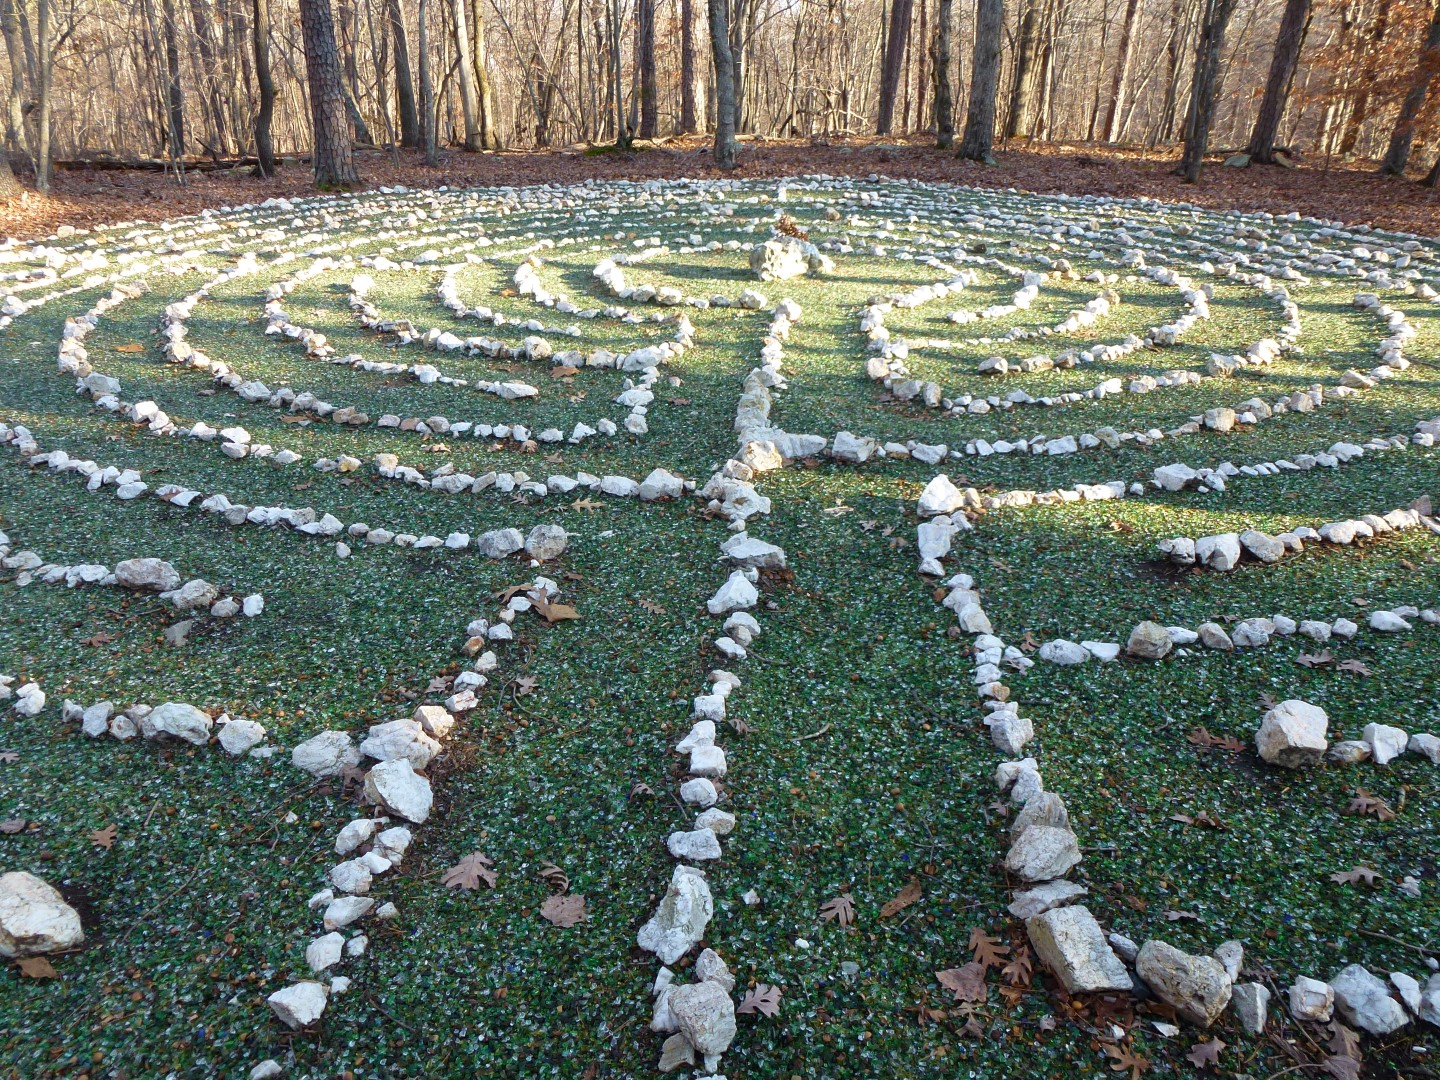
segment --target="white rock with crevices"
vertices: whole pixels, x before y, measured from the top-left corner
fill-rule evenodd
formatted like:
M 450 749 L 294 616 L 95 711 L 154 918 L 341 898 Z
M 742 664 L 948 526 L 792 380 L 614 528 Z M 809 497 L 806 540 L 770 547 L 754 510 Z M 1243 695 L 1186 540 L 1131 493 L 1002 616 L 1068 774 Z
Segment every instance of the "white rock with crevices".
M 328 987 L 323 983 L 312 981 L 301 981 L 269 995 L 266 1000 L 279 1019 L 292 1029 L 298 1030 L 316 1022 L 324 1012 L 328 998 Z
M 1027 933 L 1037 958 L 1054 973 L 1069 993 L 1079 993 L 1132 990 L 1133 981 L 1121 960 L 1114 952 L 1093 915 L 1083 904 L 1053 908 L 1026 920 Z
M 317 777 L 336 775 L 349 766 L 359 765 L 361 757 L 349 733 L 337 730 L 326 730 L 298 745 L 292 751 L 292 765 Z
M 637 942 L 641 948 L 653 953 L 665 964 L 674 964 L 703 938 L 708 924 L 714 913 L 713 900 L 704 872 L 682 864 L 674 867 L 670 884 L 655 913 L 642 927 L 637 936 Z
M 366 795 L 373 803 L 413 823 L 422 824 L 428 819 L 433 803 L 433 793 L 428 779 L 416 773 L 408 759 L 400 758 L 379 763 L 366 774 L 364 786 Z
M 1287 699 L 1266 712 L 1255 737 L 1256 746 L 1261 757 L 1268 762 L 1286 768 L 1296 769 L 1319 763 L 1327 748 L 1328 717 L 1323 709 L 1298 699 Z
M 1395 1031 L 1409 1023 L 1409 1018 L 1403 1006 L 1391 996 L 1389 986 L 1360 964 L 1351 964 L 1339 972 L 1330 982 L 1336 1008 L 1343 1019 L 1352 1026 L 1375 1036 L 1383 1036 Z
M 63 898 L 59 891 L 39 877 L 23 871 L 0 874 L 0 957 L 15 958 L 59 952 L 80 945 L 84 937 L 79 915 Z

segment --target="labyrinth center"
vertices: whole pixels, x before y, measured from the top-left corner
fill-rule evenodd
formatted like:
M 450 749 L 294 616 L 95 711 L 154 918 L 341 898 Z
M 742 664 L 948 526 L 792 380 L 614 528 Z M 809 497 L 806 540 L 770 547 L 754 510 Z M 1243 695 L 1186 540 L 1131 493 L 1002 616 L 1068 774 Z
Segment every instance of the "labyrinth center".
M 54 1016 L 103 1026 L 92 1065 L 225 1072 L 288 1055 L 308 1068 L 475 1068 L 510 1075 L 578 1076 L 595 1060 L 625 1076 L 683 1069 L 742 1076 L 915 1075 L 1001 1060 L 994 1033 L 1053 1008 L 998 968 L 968 1001 L 943 977 L 969 962 L 976 928 L 1034 966 L 1035 984 L 1133 1009 L 1137 944 L 1156 940 L 1230 966 L 1223 993 L 1365 967 L 1431 976 L 1405 941 L 1428 940 L 1440 914 L 1434 863 L 1440 623 L 1436 244 L 1297 215 L 1224 214 L 1146 200 L 1050 197 L 894 181 L 803 177 L 786 181 L 606 183 L 273 200 L 156 225 L 126 224 L 4 250 L 0 502 L 7 624 L 0 641 L 9 771 L 3 868 L 40 874 L 80 909 L 86 945 L 45 989 Z M 67 1050 L 39 1015 L 22 1049 L 36 1073 Z M 1099 1067 L 1085 1037 L 1060 1033 L 1045 1052 Z M 113 822 L 118 836 L 98 853 L 85 832 Z M 1353 811 L 1357 790 L 1391 815 Z

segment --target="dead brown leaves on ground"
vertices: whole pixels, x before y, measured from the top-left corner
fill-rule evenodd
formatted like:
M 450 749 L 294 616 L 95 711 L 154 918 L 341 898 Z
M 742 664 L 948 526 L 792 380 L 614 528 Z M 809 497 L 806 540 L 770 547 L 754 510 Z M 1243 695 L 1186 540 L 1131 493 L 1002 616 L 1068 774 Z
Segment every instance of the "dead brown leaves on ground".
M 748 990 L 735 1010 L 737 1015 L 747 1015 L 757 1013 L 773 1018 L 778 1014 L 783 990 L 780 986 L 761 983 L 757 983 L 755 987 Z
M 495 888 L 498 880 L 494 862 L 481 852 L 476 851 L 462 859 L 447 871 L 442 879 L 443 884 L 448 888 L 467 890 L 477 889 L 482 882 L 491 889 Z

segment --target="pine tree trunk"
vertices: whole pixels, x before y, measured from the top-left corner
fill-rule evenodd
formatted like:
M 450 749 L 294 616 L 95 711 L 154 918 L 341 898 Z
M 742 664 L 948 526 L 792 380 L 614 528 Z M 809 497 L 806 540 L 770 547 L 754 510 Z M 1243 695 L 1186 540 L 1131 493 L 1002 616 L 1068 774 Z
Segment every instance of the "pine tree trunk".
M 954 115 L 952 91 L 950 80 L 951 54 L 951 33 L 953 18 L 953 0 L 939 0 L 932 58 L 933 65 L 932 76 L 934 85 L 936 144 L 939 149 L 951 149 L 954 141 Z
M 1198 183 L 1208 145 L 1216 98 L 1220 58 L 1229 21 L 1234 11 L 1236 0 L 1206 0 L 1200 27 L 1180 171 L 1187 183 Z
M 640 113 L 639 134 L 641 138 L 652 139 L 657 135 L 658 111 L 655 60 L 655 0 L 636 0 L 636 62 L 639 68 L 639 101 Z
M 977 0 L 974 49 L 967 119 L 958 157 L 965 159 L 993 163 L 993 150 L 996 100 L 998 88 L 1004 15 L 1004 0 Z
M 1005 134 L 1007 138 L 1027 137 L 1033 134 L 1034 116 L 1033 104 L 1035 79 L 1034 71 L 1039 45 L 1041 13 L 1040 8 L 1041 0 L 1028 0 L 1025 6 L 1016 47 L 1010 99 L 1006 117 Z
M 894 112 L 913 12 L 913 0 L 892 0 L 886 44 L 881 75 L 877 135 L 886 135 L 892 133 Z
M 256 79 L 259 97 L 259 104 L 254 126 L 258 173 L 265 177 L 274 176 L 275 166 L 271 129 L 275 99 L 275 88 L 271 71 L 269 46 L 270 26 L 269 0 L 252 0 L 252 36 Z
M 417 147 L 420 143 L 419 120 L 415 97 L 414 82 L 410 59 L 408 37 L 399 0 L 387 0 L 387 11 L 391 32 L 395 62 L 395 76 L 400 129 L 400 142 L 403 147 Z
M 730 45 L 730 29 L 728 23 L 728 0 L 707 0 L 714 67 L 715 91 L 715 135 L 714 158 L 717 167 L 728 170 L 736 166 L 736 121 L 735 66 Z
M 704 85 L 698 70 L 694 11 L 693 0 L 680 0 L 681 46 L 681 122 L 680 127 L 682 135 L 703 133 L 705 109 L 704 96 Z
M 1417 122 L 1428 94 L 1429 84 L 1440 63 L 1440 3 L 1437 3 L 1424 44 L 1419 54 L 1411 87 L 1403 101 L 1381 169 L 1382 174 L 1403 176 L 1413 144 Z
M 1252 162 L 1272 164 L 1278 131 L 1286 106 L 1311 18 L 1311 0 L 1287 0 L 1280 26 L 1269 72 L 1265 91 L 1248 147 Z
M 1125 15 L 1122 23 L 1117 62 L 1112 81 L 1110 98 L 1107 104 L 1103 131 L 1105 142 L 1112 143 L 1118 141 L 1122 102 L 1126 95 L 1129 78 L 1134 26 L 1138 9 L 1138 0 L 1127 0 Z
M 349 120 L 331 9 L 329 0 L 299 0 L 299 4 L 311 111 L 313 147 L 312 155 L 315 183 L 322 189 L 350 188 L 359 183 L 354 165 Z

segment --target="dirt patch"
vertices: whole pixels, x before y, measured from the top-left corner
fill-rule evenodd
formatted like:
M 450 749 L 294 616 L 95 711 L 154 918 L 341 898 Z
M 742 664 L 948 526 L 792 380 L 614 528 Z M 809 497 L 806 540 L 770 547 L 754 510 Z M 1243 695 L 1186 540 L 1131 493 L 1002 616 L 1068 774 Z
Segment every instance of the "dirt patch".
M 438 166 L 426 167 L 415 152 L 360 151 L 356 162 L 366 188 L 402 185 L 415 188 L 693 177 L 778 177 L 817 172 L 853 176 L 873 174 L 993 188 L 1014 188 L 1046 194 L 1090 194 L 1187 202 L 1211 209 L 1305 214 L 1440 236 L 1440 194 L 1409 181 L 1380 178 L 1371 163 L 1225 169 L 1216 159 L 1197 186 L 1186 185 L 1175 173 L 1171 153 L 1068 143 L 1001 150 L 996 167 L 963 162 L 919 137 L 910 140 L 746 141 L 733 175 L 713 168 L 708 139 L 687 138 L 625 152 L 587 153 L 580 147 L 549 151 L 445 152 Z M 308 164 L 293 160 L 269 181 L 233 172 L 195 172 L 183 189 L 161 173 L 146 171 L 57 170 L 53 194 L 45 199 L 33 193 L 0 204 L 0 231 L 26 240 L 49 235 L 62 225 L 81 227 L 131 220 L 161 220 L 222 206 L 263 201 L 272 197 L 313 195 Z

